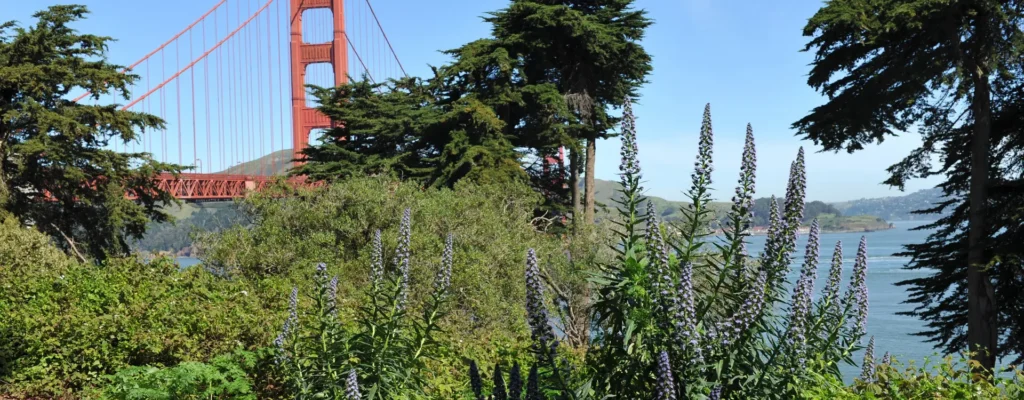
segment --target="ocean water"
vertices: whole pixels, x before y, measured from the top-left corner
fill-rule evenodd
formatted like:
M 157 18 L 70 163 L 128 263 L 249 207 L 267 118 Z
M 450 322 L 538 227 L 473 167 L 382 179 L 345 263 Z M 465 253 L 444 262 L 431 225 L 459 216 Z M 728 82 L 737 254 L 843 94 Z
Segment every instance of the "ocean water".
M 898 312 L 912 310 L 915 305 L 903 303 L 907 300 L 906 288 L 895 286 L 896 281 L 927 275 L 928 271 L 909 271 L 902 268 L 910 259 L 892 255 L 903 250 L 902 245 L 923 242 L 929 233 L 928 231 L 913 231 L 909 229 L 928 223 L 926 221 L 893 222 L 894 228 L 889 230 L 860 233 L 822 233 L 817 281 L 815 285 L 816 297 L 826 281 L 836 241 L 841 241 L 843 245 L 843 279 L 841 289 L 846 291 L 860 239 L 863 235 L 867 239 L 868 257 L 867 283 L 869 294 L 869 314 L 866 331 L 875 337 L 876 357 L 880 358 L 887 351 L 905 364 L 912 359 L 919 365 L 925 358 L 935 356 L 936 350 L 924 338 L 913 334 L 925 329 L 924 322 L 914 317 L 897 315 Z M 798 240 L 798 250 L 794 255 L 790 277 L 790 281 L 795 281 L 804 260 L 804 248 L 807 242 L 807 235 L 801 234 Z M 748 252 L 753 255 L 759 254 L 764 247 L 765 236 L 749 237 Z M 841 369 L 847 382 L 859 374 L 859 367 L 845 365 Z M 183 257 L 178 259 L 183 268 L 198 264 L 199 259 Z M 859 363 L 863 356 L 861 351 L 853 357 Z
M 182 269 L 190 267 L 196 265 L 200 264 L 202 262 L 198 258 L 188 257 L 177 257 L 177 261 L 179 265 Z

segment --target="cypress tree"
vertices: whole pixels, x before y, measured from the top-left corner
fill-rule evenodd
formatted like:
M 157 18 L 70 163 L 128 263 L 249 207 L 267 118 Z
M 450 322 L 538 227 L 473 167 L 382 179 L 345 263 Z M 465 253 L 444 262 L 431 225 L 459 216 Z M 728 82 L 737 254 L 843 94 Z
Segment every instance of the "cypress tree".
M 516 145 L 536 149 L 538 158 L 550 154 L 553 149 L 563 145 L 570 150 L 570 190 L 576 190 L 578 172 L 582 169 L 585 179 L 584 220 L 592 224 L 595 210 L 594 166 L 597 140 L 609 137 L 618 121 L 608 113 L 610 107 L 621 107 L 627 97 L 637 97 L 637 90 L 651 70 L 651 57 L 638 43 L 651 22 L 644 11 L 632 8 L 634 0 L 513 0 L 508 7 L 489 14 L 484 20 L 492 24 L 492 39 L 481 39 L 450 52 L 456 59 L 451 71 L 461 76 L 484 102 L 494 107 L 499 117 L 504 118 Z M 575 191 L 570 207 L 577 209 Z
M 153 115 L 120 109 L 119 104 L 91 105 L 70 101 L 69 93 L 86 89 L 93 99 L 129 96 L 128 89 L 139 76 L 123 72 L 124 67 L 106 62 L 106 51 L 111 38 L 76 32 L 70 24 L 83 18 L 89 12 L 83 5 L 51 6 L 34 14 L 36 24 L 25 29 L 14 22 L 0 23 L 0 208 L 13 215 L 26 225 L 33 225 L 82 260 L 128 254 L 130 240 L 141 238 L 149 221 L 163 222 L 171 218 L 159 207 L 175 201 L 170 194 L 157 188 L 155 178 L 161 172 L 179 173 L 181 167 L 155 161 L 146 153 L 120 153 L 106 148 L 109 144 L 134 142 L 147 130 L 163 129 L 164 121 Z M 135 196 L 137 200 L 127 200 L 126 193 Z

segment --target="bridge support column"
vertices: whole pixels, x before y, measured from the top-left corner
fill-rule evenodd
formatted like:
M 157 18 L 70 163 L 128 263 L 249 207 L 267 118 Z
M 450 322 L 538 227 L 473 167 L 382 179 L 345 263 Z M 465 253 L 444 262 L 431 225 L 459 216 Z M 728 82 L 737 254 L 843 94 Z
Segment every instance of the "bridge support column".
M 305 75 L 307 66 L 311 64 L 324 63 L 333 64 L 335 86 L 347 82 L 348 63 L 347 58 L 347 44 L 344 20 L 344 0 L 290 0 L 291 20 L 290 32 L 292 97 L 293 141 L 293 158 L 297 160 L 303 158 L 301 153 L 308 145 L 310 132 L 314 129 L 329 128 L 333 126 L 329 118 L 317 110 L 306 105 Z M 331 42 L 319 44 L 308 44 L 303 41 L 302 32 L 302 12 L 311 9 L 329 9 L 333 16 L 333 37 Z M 302 164 L 298 160 L 295 165 Z

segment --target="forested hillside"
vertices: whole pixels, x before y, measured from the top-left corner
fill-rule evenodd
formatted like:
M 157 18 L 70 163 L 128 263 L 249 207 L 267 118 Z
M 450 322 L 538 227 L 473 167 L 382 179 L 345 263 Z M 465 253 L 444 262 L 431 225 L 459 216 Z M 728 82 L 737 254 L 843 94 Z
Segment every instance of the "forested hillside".
M 887 229 L 889 225 L 886 218 L 867 212 L 860 212 L 856 210 L 852 212 L 845 212 L 831 204 L 818 201 L 808 201 L 805 206 L 803 224 L 809 224 L 813 219 L 818 218 L 822 230 L 826 232 L 876 230 Z M 618 182 L 597 179 L 596 196 L 598 202 L 602 207 L 598 217 L 607 218 L 613 216 L 615 190 L 619 186 Z M 648 196 L 661 218 L 669 222 L 682 220 L 684 216 L 681 207 L 688 205 L 688 202 L 667 200 L 659 197 Z M 753 227 L 767 227 L 770 204 L 770 198 L 759 198 L 754 201 L 752 209 L 753 213 L 752 222 Z M 731 203 L 725 202 L 711 202 L 710 207 L 714 216 L 712 226 L 716 228 L 724 226 Z M 779 197 L 778 202 L 782 206 L 783 199 Z
M 936 187 L 917 191 L 903 196 L 897 196 L 855 200 L 832 204 L 843 213 L 850 215 L 860 214 L 873 215 L 888 220 L 934 220 L 940 217 L 936 214 L 913 214 L 912 211 L 933 208 L 934 204 L 942 200 L 942 191 Z

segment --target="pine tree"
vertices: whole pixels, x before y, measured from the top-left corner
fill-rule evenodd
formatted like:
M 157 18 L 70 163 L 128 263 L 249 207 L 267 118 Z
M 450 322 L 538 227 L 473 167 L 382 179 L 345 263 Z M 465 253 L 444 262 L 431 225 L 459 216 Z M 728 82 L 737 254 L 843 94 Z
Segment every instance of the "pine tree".
M 149 221 L 162 222 L 170 218 L 159 206 L 175 201 L 170 194 L 157 188 L 154 177 L 161 172 L 179 173 L 180 167 L 155 161 L 147 153 L 120 153 L 105 148 L 109 143 L 131 143 L 147 130 L 163 128 L 164 122 L 155 116 L 121 109 L 119 105 L 89 105 L 70 101 L 69 94 L 74 91 L 88 90 L 93 100 L 116 95 L 128 98 L 128 88 L 139 76 L 123 72 L 123 67 L 108 63 L 105 58 L 110 38 L 77 32 L 69 25 L 89 13 L 84 6 L 52 6 L 34 14 L 36 24 L 25 29 L 12 22 L 0 24 L 0 207 L 18 218 L 23 224 L 32 225 L 49 235 L 82 260 L 127 254 L 129 239 L 142 237 Z M 127 200 L 126 194 L 137 196 L 137 201 Z
M 992 213 L 1003 212 L 991 207 L 989 189 L 993 170 L 990 155 L 993 150 L 993 87 L 1000 85 L 1014 86 L 1020 76 L 1013 66 L 1020 66 L 1019 54 L 1024 48 L 1024 35 L 1021 30 L 1024 4 L 1018 0 L 1006 1 L 986 0 L 954 2 L 922 0 L 837 0 L 826 3 L 807 24 L 803 34 L 813 37 L 804 50 L 816 49 L 808 84 L 829 97 L 829 101 L 792 125 L 799 134 L 823 146 L 825 150 L 853 152 L 893 134 L 923 125 L 924 130 L 943 125 L 948 132 L 933 135 L 924 148 L 958 143 L 958 159 L 969 164 L 968 188 L 953 192 L 969 205 L 961 221 L 968 225 L 963 248 L 947 247 L 945 255 L 952 258 L 965 253 L 966 273 L 955 278 L 966 278 L 967 343 L 982 367 L 992 369 L 999 350 L 997 298 L 989 269 L 992 228 L 986 222 Z M 942 289 L 918 287 L 929 294 L 915 300 L 926 304 L 942 296 Z M 928 159 L 920 158 L 914 162 L 918 168 L 896 179 L 926 174 Z M 943 318 L 932 311 L 918 314 L 934 323 Z M 938 300 L 944 313 L 954 310 L 949 301 Z M 915 152 L 914 158 L 926 152 Z

